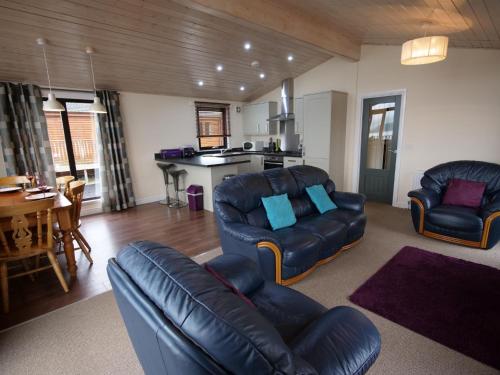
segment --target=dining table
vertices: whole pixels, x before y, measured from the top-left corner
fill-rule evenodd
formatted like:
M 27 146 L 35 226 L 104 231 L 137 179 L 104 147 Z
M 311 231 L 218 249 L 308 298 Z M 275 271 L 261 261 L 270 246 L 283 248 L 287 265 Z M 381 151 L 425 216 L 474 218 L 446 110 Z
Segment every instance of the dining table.
M 55 197 L 49 197 L 54 199 L 54 206 L 52 210 L 56 219 L 57 219 L 62 235 L 65 255 L 67 263 L 67 268 L 71 277 L 76 279 L 77 273 L 77 268 L 73 243 L 71 232 L 72 223 L 71 218 L 71 211 L 72 203 L 65 195 L 57 191 Z M 31 194 L 25 191 L 16 191 L 18 192 L 0 193 L 0 207 L 10 207 L 23 204 L 29 201 L 25 198 Z M 5 218 L 0 220 L 0 227 L 5 231 L 10 230 L 10 218 Z

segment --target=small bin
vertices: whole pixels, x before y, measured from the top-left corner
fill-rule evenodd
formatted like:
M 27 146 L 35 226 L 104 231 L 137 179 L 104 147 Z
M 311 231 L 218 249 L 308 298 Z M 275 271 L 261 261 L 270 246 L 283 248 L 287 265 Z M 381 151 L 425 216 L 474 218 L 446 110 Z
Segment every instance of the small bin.
M 189 209 L 194 211 L 203 210 L 203 186 L 197 185 L 190 185 L 186 190 L 189 205 Z

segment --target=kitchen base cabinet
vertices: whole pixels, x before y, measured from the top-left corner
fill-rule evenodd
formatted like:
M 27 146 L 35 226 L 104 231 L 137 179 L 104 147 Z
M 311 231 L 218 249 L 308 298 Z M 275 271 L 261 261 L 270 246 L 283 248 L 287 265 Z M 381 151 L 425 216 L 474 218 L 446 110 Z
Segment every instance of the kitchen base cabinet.
M 262 155 L 251 155 L 250 158 L 250 172 L 253 173 L 259 173 L 263 171 L 264 171 L 264 156 Z
M 286 168 L 297 165 L 302 165 L 303 163 L 303 159 L 299 157 L 284 157 L 283 162 L 284 169 L 285 168 Z

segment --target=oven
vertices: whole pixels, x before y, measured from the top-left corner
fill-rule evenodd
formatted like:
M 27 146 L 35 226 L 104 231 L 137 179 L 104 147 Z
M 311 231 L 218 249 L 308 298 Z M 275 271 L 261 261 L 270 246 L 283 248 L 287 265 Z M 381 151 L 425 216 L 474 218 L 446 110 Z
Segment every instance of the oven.
M 264 170 L 275 168 L 283 168 L 284 164 L 284 160 L 283 156 L 277 156 L 268 155 L 264 156 Z

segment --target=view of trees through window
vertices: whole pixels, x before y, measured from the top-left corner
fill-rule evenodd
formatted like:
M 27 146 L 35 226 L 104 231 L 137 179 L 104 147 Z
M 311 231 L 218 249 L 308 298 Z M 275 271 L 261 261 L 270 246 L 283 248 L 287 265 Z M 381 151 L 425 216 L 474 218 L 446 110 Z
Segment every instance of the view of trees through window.
M 225 109 L 215 110 L 206 110 L 198 109 L 198 129 L 200 149 L 218 148 L 222 148 L 226 146 L 225 131 Z
M 49 136 L 56 173 L 56 177 L 68 175 L 73 175 L 76 179 L 86 181 L 84 199 L 90 199 L 99 198 L 101 194 L 99 174 L 99 165 L 97 149 L 97 120 L 95 114 L 88 112 L 91 101 L 81 101 L 61 100 L 66 107 L 67 111 L 59 113 L 57 112 L 45 112 L 46 116 Z

